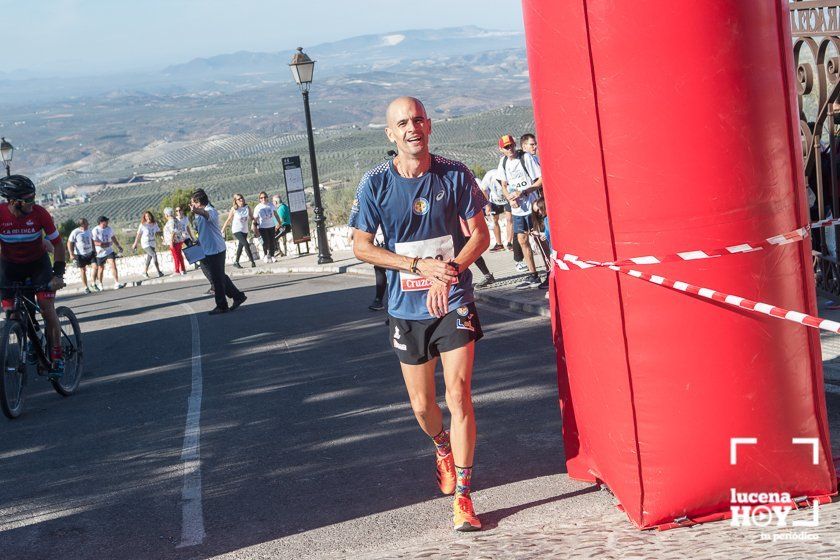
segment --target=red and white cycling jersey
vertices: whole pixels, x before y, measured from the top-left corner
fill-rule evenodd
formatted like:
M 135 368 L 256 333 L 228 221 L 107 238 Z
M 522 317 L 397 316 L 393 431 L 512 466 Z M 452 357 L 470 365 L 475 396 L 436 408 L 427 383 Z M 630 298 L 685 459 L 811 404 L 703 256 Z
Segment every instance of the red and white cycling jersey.
M 41 206 L 34 205 L 31 213 L 17 218 L 9 208 L 8 203 L 1 203 L 0 208 L 0 256 L 4 260 L 16 263 L 27 263 L 40 259 L 46 252 L 42 239 L 42 231 L 47 240 L 56 245 L 61 242 L 59 233 L 49 212 Z

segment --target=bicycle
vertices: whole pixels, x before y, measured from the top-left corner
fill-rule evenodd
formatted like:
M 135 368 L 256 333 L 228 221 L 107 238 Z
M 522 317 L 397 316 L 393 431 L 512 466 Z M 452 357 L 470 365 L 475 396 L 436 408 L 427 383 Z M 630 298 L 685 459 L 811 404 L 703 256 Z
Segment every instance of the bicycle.
M 41 310 L 34 298 L 34 292 L 48 287 L 37 288 L 29 284 L 15 283 L 0 289 L 14 290 L 13 307 L 6 312 L 6 319 L 0 331 L 0 394 L 0 407 L 7 418 L 14 419 L 22 414 L 25 398 L 24 389 L 27 384 L 30 369 L 34 367 L 37 374 L 43 376 L 49 372 L 51 361 L 49 357 L 46 337 L 35 314 Z M 74 394 L 79 386 L 83 371 L 83 350 L 81 332 L 76 315 L 67 306 L 60 306 L 55 309 L 58 316 L 62 350 L 65 363 L 65 373 L 58 379 L 50 379 L 53 389 L 65 398 Z

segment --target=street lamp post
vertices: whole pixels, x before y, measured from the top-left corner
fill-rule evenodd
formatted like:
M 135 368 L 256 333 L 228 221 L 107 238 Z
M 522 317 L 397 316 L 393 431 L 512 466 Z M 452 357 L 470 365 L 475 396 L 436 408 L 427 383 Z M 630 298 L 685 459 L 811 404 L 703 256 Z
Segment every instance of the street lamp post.
M 293 76 L 300 89 L 303 97 L 307 129 L 314 197 L 314 218 L 318 243 L 318 263 L 321 264 L 333 262 L 329 248 L 325 224 L 325 218 L 321 200 L 319 183 L 309 102 L 309 91 L 313 75 L 315 61 L 311 60 L 299 46 L 289 65 Z
M 10 165 L 13 156 L 14 148 L 3 136 L 0 140 L 0 158 L 1 156 L 5 166 L 7 177 L 11 176 L 10 169 Z

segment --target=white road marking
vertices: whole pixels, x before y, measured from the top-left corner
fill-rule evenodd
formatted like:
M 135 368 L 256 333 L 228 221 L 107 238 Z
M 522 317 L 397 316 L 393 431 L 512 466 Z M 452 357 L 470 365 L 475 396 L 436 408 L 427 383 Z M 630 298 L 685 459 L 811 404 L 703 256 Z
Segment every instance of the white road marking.
M 182 536 L 178 548 L 200 545 L 206 536 L 203 517 L 200 447 L 200 424 L 203 383 L 199 325 L 194 311 L 188 304 L 178 303 L 188 311 L 192 331 L 191 390 L 188 400 L 188 409 L 181 457 L 183 464 L 182 515 Z
M 200 425 L 203 388 L 203 377 L 201 361 L 201 353 L 200 332 L 195 310 L 188 304 L 162 298 L 144 297 L 146 299 L 175 303 L 185 310 L 190 320 L 192 337 L 191 344 L 191 391 L 189 397 L 181 459 L 183 463 L 182 513 L 181 541 L 176 548 L 181 548 L 199 545 L 203 542 L 206 536 L 203 517 L 202 488 L 200 446 Z

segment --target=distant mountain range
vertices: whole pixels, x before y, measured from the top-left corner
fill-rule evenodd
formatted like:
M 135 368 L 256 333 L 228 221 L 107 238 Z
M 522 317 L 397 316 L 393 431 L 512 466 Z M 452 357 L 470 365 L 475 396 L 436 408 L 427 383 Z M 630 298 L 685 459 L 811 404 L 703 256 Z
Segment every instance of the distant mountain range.
M 281 52 L 265 53 L 244 51 L 205 58 L 197 58 L 185 63 L 169 66 L 160 71 L 57 78 L 35 76 L 25 73 L 6 73 L 0 81 L 0 107 L 36 102 L 47 102 L 113 92 L 118 95 L 132 93 L 173 95 L 204 91 L 231 92 L 278 82 L 285 83 L 291 80 L 288 65 L 295 48 L 290 47 Z M 354 37 L 304 48 L 316 62 L 316 79 L 344 74 L 380 70 L 394 70 L 411 61 L 423 60 L 432 61 L 491 51 L 521 49 L 524 57 L 524 33 L 520 31 L 487 30 L 471 26 L 441 29 L 407 30 Z
M 16 145 L 15 167 L 35 175 L 45 175 L 91 156 L 107 159 L 141 150 L 155 142 L 196 142 L 215 135 L 238 135 L 250 133 L 268 137 L 300 132 L 304 127 L 300 94 L 287 67 L 294 48 L 275 53 L 240 52 L 193 60 L 155 72 L 60 79 L 33 78 L 0 80 L 0 132 Z M 316 128 L 356 126 L 382 124 L 385 105 L 394 97 L 408 94 L 420 97 L 435 118 L 448 118 L 511 105 L 530 106 L 530 91 L 522 32 L 485 30 L 473 26 L 432 30 L 411 30 L 360 36 L 304 49 L 316 62 L 311 109 Z

